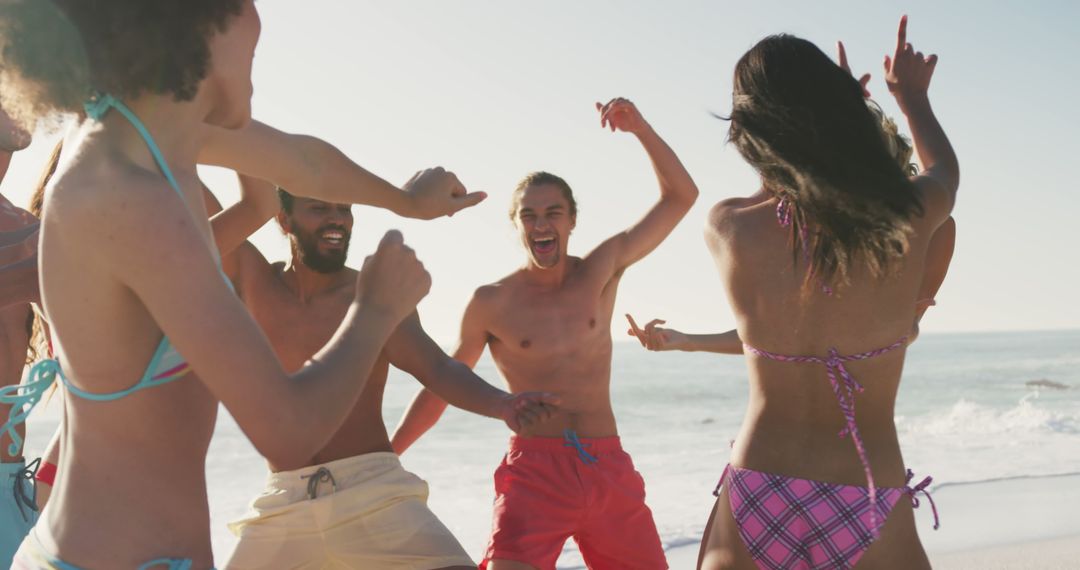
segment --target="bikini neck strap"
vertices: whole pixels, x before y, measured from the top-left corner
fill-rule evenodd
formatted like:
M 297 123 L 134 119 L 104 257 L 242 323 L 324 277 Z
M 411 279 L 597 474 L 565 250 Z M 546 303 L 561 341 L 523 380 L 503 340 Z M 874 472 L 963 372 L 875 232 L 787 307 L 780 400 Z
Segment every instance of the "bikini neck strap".
M 155 162 L 169 183 L 181 198 L 181 200 L 185 200 L 184 196 L 177 181 L 173 175 L 163 154 L 145 125 L 132 110 L 121 101 L 110 94 L 98 92 L 91 96 L 84 104 L 84 109 L 88 117 L 96 121 L 101 121 L 110 109 L 115 109 L 135 128 L 146 144 Z

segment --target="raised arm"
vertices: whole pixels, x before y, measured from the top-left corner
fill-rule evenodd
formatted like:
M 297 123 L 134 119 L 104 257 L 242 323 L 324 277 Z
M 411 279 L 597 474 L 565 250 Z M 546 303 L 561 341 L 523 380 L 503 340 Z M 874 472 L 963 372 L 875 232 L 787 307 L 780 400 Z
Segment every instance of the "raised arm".
M 268 182 L 248 175 L 238 174 L 241 197 L 239 201 L 212 216 L 211 223 L 217 247 L 221 256 L 224 257 L 231 253 L 274 216 L 280 207 L 275 186 Z
M 658 326 L 667 322 L 659 319 L 652 320 L 643 328 L 639 327 L 631 315 L 626 314 L 629 324 L 628 335 L 633 336 L 638 339 L 642 346 L 652 351 L 666 351 L 673 350 L 693 352 L 709 352 L 725 354 L 743 354 L 743 346 L 737 330 L 733 329 L 724 333 L 706 334 L 688 334 L 669 328 L 663 328 Z
M 909 344 L 915 340 L 920 333 L 921 320 L 929 307 L 936 305 L 936 296 L 947 274 L 954 253 L 956 236 L 956 224 L 954 219 L 951 215 L 933 234 L 927 252 L 923 277 L 916 300 L 915 315 L 915 321 L 912 332 L 908 338 Z
M 916 52 L 907 39 L 907 15 L 900 20 L 895 51 L 892 57 L 886 55 L 884 61 L 887 85 L 908 121 L 918 159 L 923 170 L 913 179 L 923 193 L 927 219 L 935 229 L 947 219 L 952 210 L 960 179 L 958 160 L 949 140 L 931 108 L 927 91 L 939 58 L 934 54 L 924 57 L 923 52 Z
M 447 406 L 447 402 L 428 387 L 424 387 L 417 394 L 407 409 L 394 432 L 391 443 L 395 453 L 402 454 L 437 422 Z M 482 355 L 488 340 L 488 334 L 483 325 L 483 288 L 480 288 L 470 302 L 463 317 L 458 345 L 453 353 L 452 358 L 470 369 L 474 367 Z
M 699 192 L 694 182 L 674 152 L 644 119 L 634 104 L 625 99 L 616 98 L 603 105 L 596 103 L 602 127 L 631 133 L 637 137 L 652 163 L 660 189 L 660 198 L 641 220 L 628 229 L 605 241 L 589 257 L 602 256 L 612 262 L 612 271 L 618 272 L 639 260 L 655 249 L 672 231 L 694 204 Z
M 140 188 L 93 204 L 55 203 L 57 219 L 68 219 L 65 231 L 92 241 L 84 249 L 125 286 L 134 291 L 159 326 L 208 388 L 226 407 L 258 450 L 274 464 L 286 469 L 304 464 L 336 431 L 357 400 L 374 363 L 390 333 L 428 291 L 431 279 L 397 232 L 388 232 L 375 254 L 366 260 L 358 278 L 356 299 L 331 341 L 296 374 L 286 375 L 268 341 L 242 304 L 225 285 L 214 260 L 184 207 L 168 188 Z M 110 228 L 109 236 L 93 231 L 107 221 Z M 80 212 L 60 212 L 61 207 L 84 210 Z
M 315 137 L 285 133 L 254 120 L 247 126 L 237 131 L 206 126 L 199 163 L 225 167 L 272 182 L 296 195 L 340 203 L 356 203 L 387 209 L 406 217 L 428 219 L 449 215 L 478 203 L 487 197 L 484 193 L 469 193 L 453 173 L 437 168 L 419 172 L 400 189 L 358 165 L 334 146 Z

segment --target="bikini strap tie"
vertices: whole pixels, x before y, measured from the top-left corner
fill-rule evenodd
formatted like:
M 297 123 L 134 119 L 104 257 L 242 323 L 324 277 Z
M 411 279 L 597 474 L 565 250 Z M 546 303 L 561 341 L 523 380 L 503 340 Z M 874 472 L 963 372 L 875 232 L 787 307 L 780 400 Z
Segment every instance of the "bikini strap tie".
M 57 377 L 61 372 L 59 361 L 55 359 L 45 359 L 34 364 L 24 381 L 18 384 L 11 385 L 0 388 L 0 404 L 10 405 L 9 418 L 0 429 L 0 433 L 5 433 L 13 440 L 8 449 L 10 455 L 15 456 L 20 455 L 23 444 L 23 439 L 18 433 L 16 429 L 18 425 L 24 423 L 31 412 L 36 406 L 50 386 L 54 384 Z
M 743 345 L 746 352 L 774 361 L 798 363 L 814 363 L 823 365 L 844 419 L 844 425 L 838 433 L 839 438 L 850 437 L 856 450 L 867 480 L 868 494 L 870 505 L 871 531 L 876 538 L 878 534 L 878 510 L 876 486 L 871 468 L 855 418 L 855 405 L 856 395 L 864 391 L 864 387 L 846 369 L 846 362 L 865 360 L 876 357 L 906 345 L 906 335 L 889 346 L 870 351 L 851 355 L 842 355 L 836 347 L 830 348 L 826 357 L 814 356 L 793 356 L 774 353 L 762 350 L 745 343 Z
M 721 489 L 724 484 L 726 480 L 731 466 L 729 464 L 726 465 L 716 486 L 713 492 L 713 497 L 720 497 Z
M 116 105 L 117 101 L 111 94 L 99 92 L 95 92 L 84 104 L 84 109 L 88 117 L 100 121 L 109 110 Z
M 933 480 L 931 476 L 926 476 L 923 480 L 913 487 L 910 486 L 910 482 L 914 477 L 914 473 L 911 469 L 907 469 L 905 487 L 905 492 L 909 495 L 911 502 L 913 508 L 920 508 L 920 501 L 917 495 L 919 492 L 923 493 L 930 503 L 934 519 L 934 524 L 933 529 L 937 531 L 940 527 L 939 515 L 932 497 L 927 489 Z

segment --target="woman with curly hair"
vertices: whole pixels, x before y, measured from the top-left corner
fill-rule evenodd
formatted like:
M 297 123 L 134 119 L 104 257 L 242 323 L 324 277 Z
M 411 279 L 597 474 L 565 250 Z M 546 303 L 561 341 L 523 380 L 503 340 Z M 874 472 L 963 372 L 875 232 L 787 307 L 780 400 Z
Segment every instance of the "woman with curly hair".
M 208 125 L 245 132 L 265 127 L 250 123 L 251 65 L 261 25 L 252 0 L 127 1 L 19 0 L 0 5 L 0 86 L 7 108 L 27 125 L 63 114 L 83 114 L 64 139 L 64 155 L 45 195 L 39 251 L 42 299 L 57 359 L 39 362 L 17 393 L 6 394 L 18 411 L 5 427 L 8 433 L 55 381 L 64 384 L 66 395 L 60 471 L 50 503 L 16 555 L 15 568 L 212 568 L 204 462 L 220 400 L 260 452 L 280 465 L 300 465 L 325 443 L 350 411 L 387 336 L 428 291 L 431 279 L 397 232 L 389 232 L 359 273 L 356 301 L 332 341 L 302 371 L 286 375 L 267 341 L 222 276 L 195 169 L 199 158 L 247 171 L 253 159 L 229 143 L 220 147 L 206 143 Z M 427 177 L 426 188 L 404 192 L 370 175 L 360 200 L 354 190 L 334 189 L 322 172 L 272 173 L 271 180 L 340 201 L 363 202 L 417 217 L 435 217 L 464 207 L 461 187 L 452 176 Z M 336 165 L 341 159 L 332 153 L 323 157 Z

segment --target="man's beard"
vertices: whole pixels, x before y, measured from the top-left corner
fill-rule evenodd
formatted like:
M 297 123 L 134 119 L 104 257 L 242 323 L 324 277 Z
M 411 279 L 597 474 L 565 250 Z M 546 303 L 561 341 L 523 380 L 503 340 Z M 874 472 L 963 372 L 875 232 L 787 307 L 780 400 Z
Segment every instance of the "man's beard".
M 292 236 L 293 249 L 300 262 L 314 271 L 325 274 L 333 273 L 342 270 L 345 264 L 351 234 L 342 228 L 334 227 L 343 233 L 343 247 L 339 250 L 335 250 L 329 253 L 320 253 L 318 245 L 319 237 L 324 231 L 331 228 L 322 228 L 313 234 L 306 235 L 295 233 Z

